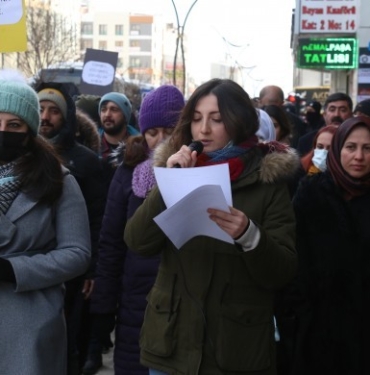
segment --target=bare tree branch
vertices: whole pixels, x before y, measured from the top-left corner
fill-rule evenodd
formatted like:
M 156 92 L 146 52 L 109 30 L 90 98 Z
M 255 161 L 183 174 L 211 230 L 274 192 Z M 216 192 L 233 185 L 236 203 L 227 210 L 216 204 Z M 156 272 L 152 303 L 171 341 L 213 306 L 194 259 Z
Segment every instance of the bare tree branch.
M 27 26 L 28 48 L 26 52 L 19 54 L 18 63 L 18 68 L 23 71 L 26 75 L 31 76 L 36 75 L 40 69 L 63 62 L 76 59 L 77 44 L 78 42 L 75 27 L 69 22 L 68 18 L 55 12 L 49 7 L 27 7 Z

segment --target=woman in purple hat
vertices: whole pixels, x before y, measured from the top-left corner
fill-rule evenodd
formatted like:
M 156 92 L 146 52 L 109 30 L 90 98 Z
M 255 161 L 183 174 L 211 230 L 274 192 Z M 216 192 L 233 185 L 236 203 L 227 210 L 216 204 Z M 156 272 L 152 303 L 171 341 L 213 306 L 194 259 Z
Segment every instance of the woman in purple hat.
M 121 151 L 123 162 L 118 168 L 111 183 L 101 230 L 98 261 L 94 289 L 91 301 L 91 312 L 95 314 L 93 328 L 96 336 L 101 339 L 107 338 L 115 325 L 114 371 L 116 375 L 148 375 L 148 370 L 139 363 L 139 333 L 143 320 L 146 303 L 146 297 L 154 282 L 159 262 L 159 256 L 149 257 L 142 257 L 129 250 L 123 239 L 123 234 L 126 222 L 141 204 L 155 184 L 155 180 L 152 165 L 152 151 L 161 143 L 170 136 L 177 122 L 184 104 L 184 98 L 182 94 L 176 87 L 169 85 L 164 85 L 146 95 L 142 104 L 139 115 L 139 124 L 142 135 L 129 137 Z M 85 364 L 84 374 L 94 373 L 102 364 L 100 353 L 100 361 L 93 358 Z

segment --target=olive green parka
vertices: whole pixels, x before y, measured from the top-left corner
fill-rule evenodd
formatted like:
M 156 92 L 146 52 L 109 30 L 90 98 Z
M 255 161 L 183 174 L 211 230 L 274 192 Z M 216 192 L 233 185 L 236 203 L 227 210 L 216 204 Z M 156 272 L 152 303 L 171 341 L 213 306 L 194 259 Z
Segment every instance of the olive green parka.
M 160 370 L 168 374 L 185 375 L 217 375 L 226 374 L 271 375 L 276 374 L 273 310 L 274 292 L 288 283 L 295 276 L 297 263 L 295 248 L 295 220 L 286 182 L 299 165 L 299 160 L 292 148 L 284 152 L 272 152 L 265 156 L 257 152 L 243 177 L 232 183 L 233 206 L 242 211 L 258 226 L 261 236 L 256 248 L 245 253 L 239 244 L 231 244 L 205 236 L 198 236 L 187 242 L 180 250 L 176 249 L 152 219 L 166 209 L 158 189 L 155 187 L 127 224 L 124 237 L 129 247 L 144 257 L 160 253 L 162 258 L 155 284 L 147 298 L 148 303 L 140 336 L 141 362 L 144 366 Z M 165 160 L 175 151 L 165 144 L 157 150 L 154 158 L 156 166 L 165 166 Z

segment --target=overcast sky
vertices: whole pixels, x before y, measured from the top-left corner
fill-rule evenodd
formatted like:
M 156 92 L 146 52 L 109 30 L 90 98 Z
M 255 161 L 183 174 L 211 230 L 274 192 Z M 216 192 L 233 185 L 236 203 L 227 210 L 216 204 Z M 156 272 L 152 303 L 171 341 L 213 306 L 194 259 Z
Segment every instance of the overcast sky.
M 224 60 L 225 55 L 229 55 L 230 61 L 237 61 L 242 66 L 254 68 L 244 70 L 245 88 L 251 96 L 257 96 L 261 87 L 268 84 L 276 84 L 282 87 L 286 94 L 292 90 L 292 59 L 290 47 L 291 15 L 295 4 L 295 0 L 198 0 L 190 12 L 185 25 L 185 32 L 188 36 L 187 70 L 198 80 L 209 80 L 208 69 L 209 61 L 218 62 Z M 156 14 L 162 14 L 170 21 L 176 22 L 175 11 L 171 0 L 97 0 L 106 10 L 110 7 L 126 11 Z M 181 26 L 187 13 L 194 0 L 174 0 Z M 241 47 L 231 47 L 232 43 Z

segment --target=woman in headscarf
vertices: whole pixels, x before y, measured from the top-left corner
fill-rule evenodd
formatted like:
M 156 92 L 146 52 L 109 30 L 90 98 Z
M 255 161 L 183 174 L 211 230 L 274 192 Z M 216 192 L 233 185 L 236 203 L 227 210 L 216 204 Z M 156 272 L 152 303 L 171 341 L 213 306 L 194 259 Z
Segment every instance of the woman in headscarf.
M 294 200 L 294 205 L 297 223 L 297 248 L 299 263 L 296 293 L 291 301 L 297 324 L 294 373 L 298 375 L 320 374 L 353 375 L 368 374 L 370 370 L 368 355 L 370 348 L 370 217 L 369 213 L 370 201 L 370 118 L 363 116 L 346 119 L 334 135 L 327 160 L 328 170 L 302 180 Z
M 268 142 L 275 141 L 276 139 L 276 132 L 273 121 L 272 120 L 268 114 L 264 110 L 260 109 L 256 109 L 258 117 L 259 125 L 256 135 L 260 141 L 264 142 Z

